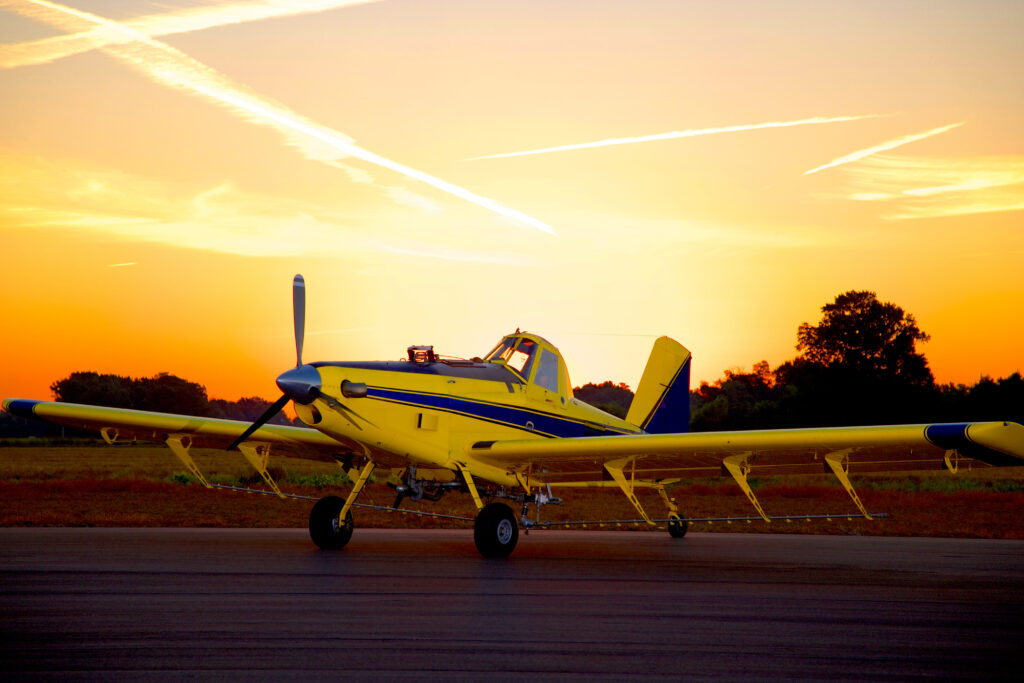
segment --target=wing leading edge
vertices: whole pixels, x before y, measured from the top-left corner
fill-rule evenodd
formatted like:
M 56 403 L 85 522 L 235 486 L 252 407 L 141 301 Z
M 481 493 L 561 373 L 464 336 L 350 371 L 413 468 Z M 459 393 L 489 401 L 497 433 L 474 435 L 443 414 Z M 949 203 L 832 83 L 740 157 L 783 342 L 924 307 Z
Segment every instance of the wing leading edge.
M 69 427 L 100 430 L 108 440 L 114 434 L 120 439 L 134 439 L 164 441 L 167 437 L 187 435 L 196 447 L 225 447 L 248 427 L 250 423 L 232 420 L 68 403 L 18 399 L 3 399 L 3 409 L 16 416 L 40 418 Z M 297 456 L 320 460 L 332 460 L 331 454 L 349 450 L 349 446 L 313 429 L 275 425 L 264 425 L 248 439 L 253 443 L 273 444 Z
M 949 458 L 968 458 L 985 466 L 1024 466 L 1024 426 L 1010 422 L 976 423 L 932 424 L 634 435 L 485 442 L 474 444 L 469 455 L 485 463 L 518 472 L 530 468 L 533 477 L 555 484 L 582 483 L 607 480 L 605 464 L 630 459 L 635 477 L 649 480 L 717 476 L 728 457 L 746 455 L 754 476 L 822 473 L 826 456 L 840 453 L 856 473 L 934 469 L 950 465 Z

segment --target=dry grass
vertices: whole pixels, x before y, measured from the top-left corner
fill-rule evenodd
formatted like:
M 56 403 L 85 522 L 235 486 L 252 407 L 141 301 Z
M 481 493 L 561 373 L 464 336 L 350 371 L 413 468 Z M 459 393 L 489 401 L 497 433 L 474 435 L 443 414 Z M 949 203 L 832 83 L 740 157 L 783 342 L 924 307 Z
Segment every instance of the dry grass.
M 130 446 L 0 447 L 0 526 L 174 526 L 305 527 L 310 503 L 267 496 L 204 489 L 196 484 L 182 485 L 184 467 L 163 446 Z M 792 515 L 792 521 L 693 524 L 694 530 L 1000 538 L 1024 538 L 1024 467 L 959 473 L 923 473 L 908 477 L 858 477 L 853 482 L 869 511 L 889 513 L 890 518 L 874 521 L 862 520 L 843 488 L 826 477 L 756 482 L 757 497 L 770 515 Z M 709 479 L 678 486 L 671 490 L 685 515 L 696 517 L 751 516 L 754 510 L 730 479 Z M 566 505 L 544 507 L 542 519 L 549 521 L 631 519 L 637 515 L 624 496 L 614 490 L 561 490 Z M 344 491 L 309 483 L 336 478 L 337 466 L 289 458 L 271 458 L 283 491 L 315 497 Z M 197 450 L 192 455 L 209 478 L 231 483 L 253 480 L 252 471 L 237 453 Z M 470 526 L 465 522 L 418 517 L 402 513 L 357 509 L 355 514 L 358 527 L 437 527 Z M 468 496 L 455 493 L 436 503 L 404 503 L 403 508 L 473 517 L 474 511 Z M 395 493 L 383 483 L 370 483 L 359 502 L 386 505 L 393 503 Z M 656 494 L 644 490 L 639 497 L 651 514 L 660 515 L 665 511 Z M 804 521 L 799 515 L 834 514 L 832 521 Z

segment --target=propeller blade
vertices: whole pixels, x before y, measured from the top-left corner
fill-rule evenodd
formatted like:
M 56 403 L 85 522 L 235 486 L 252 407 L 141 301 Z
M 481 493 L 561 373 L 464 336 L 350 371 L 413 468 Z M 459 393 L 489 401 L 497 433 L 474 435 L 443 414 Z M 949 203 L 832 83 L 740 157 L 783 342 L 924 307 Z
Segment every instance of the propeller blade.
M 296 274 L 293 281 L 293 307 L 294 329 L 297 359 L 296 367 L 302 366 L 302 354 L 304 339 L 305 307 L 305 285 L 303 276 L 300 274 Z
M 283 395 L 273 404 L 226 449 L 228 452 L 235 448 L 271 419 L 291 400 L 287 394 Z

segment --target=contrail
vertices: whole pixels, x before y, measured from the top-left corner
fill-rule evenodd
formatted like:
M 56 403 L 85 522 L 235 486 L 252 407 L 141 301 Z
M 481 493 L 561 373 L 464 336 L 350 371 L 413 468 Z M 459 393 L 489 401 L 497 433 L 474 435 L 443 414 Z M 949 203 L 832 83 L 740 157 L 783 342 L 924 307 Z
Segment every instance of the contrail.
M 897 138 L 875 146 L 857 151 L 836 159 L 824 165 L 806 171 L 803 175 L 808 175 L 829 168 L 853 162 L 878 153 L 889 150 L 923 139 L 946 132 L 963 124 L 966 122 L 959 122 L 920 133 Z
M 635 137 L 606 139 L 597 141 L 530 150 L 482 156 L 465 159 L 467 161 L 511 157 L 541 154 L 582 149 L 639 143 L 734 132 L 799 126 L 853 121 L 888 116 L 893 114 L 871 114 L 867 115 L 831 117 L 816 117 L 791 121 L 771 122 L 679 131 Z
M 183 8 L 170 12 L 121 21 L 121 26 L 155 37 L 203 30 L 216 27 L 278 17 L 294 16 L 361 4 L 376 2 L 381 0 L 294 0 L 285 2 L 281 0 L 248 0 L 232 4 Z M 53 62 L 62 58 L 117 44 L 121 44 L 135 40 L 125 34 L 112 32 L 103 27 L 96 27 L 83 32 L 0 46 L 0 68 L 9 68 Z
M 84 25 L 89 28 L 100 28 L 104 34 L 114 36 L 114 41 L 102 49 L 127 62 L 156 81 L 215 101 L 251 122 L 271 127 L 284 134 L 292 145 L 300 148 L 307 158 L 336 166 L 339 153 L 357 158 L 414 179 L 500 215 L 510 218 L 552 235 L 556 232 L 548 225 L 533 217 L 446 181 L 378 155 L 355 144 L 353 139 L 339 132 L 305 119 L 282 105 L 271 102 L 252 91 L 247 92 L 223 75 L 174 48 L 155 39 L 143 32 L 93 14 L 44 0 L 3 0 L 0 4 L 10 6 L 20 13 L 66 30 L 77 31 Z

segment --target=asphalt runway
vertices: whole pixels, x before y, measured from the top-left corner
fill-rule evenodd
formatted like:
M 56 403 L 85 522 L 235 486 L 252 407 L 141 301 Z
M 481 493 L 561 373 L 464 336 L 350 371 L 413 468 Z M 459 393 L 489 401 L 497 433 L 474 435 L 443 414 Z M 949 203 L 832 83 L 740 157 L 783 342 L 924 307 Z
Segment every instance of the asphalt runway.
M 1024 633 L 1024 541 L 1008 541 L 692 533 L 680 541 L 658 532 L 534 531 L 506 561 L 478 557 L 469 530 L 357 530 L 349 547 L 337 554 L 315 550 L 303 530 L 196 529 L 0 528 L 2 642 L 0 664 L 8 679 L 227 679 L 483 680 L 773 679 L 777 678 L 879 680 L 923 677 L 1021 680 L 1020 652 Z

